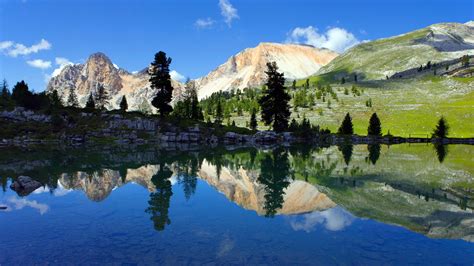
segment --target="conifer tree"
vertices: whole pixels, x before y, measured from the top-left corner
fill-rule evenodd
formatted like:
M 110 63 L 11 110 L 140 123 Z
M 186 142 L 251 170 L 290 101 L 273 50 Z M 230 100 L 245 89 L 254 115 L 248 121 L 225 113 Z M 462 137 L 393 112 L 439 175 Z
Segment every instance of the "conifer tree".
M 446 138 L 448 135 L 449 131 L 449 127 L 445 118 L 443 117 L 442 116 L 439 120 L 437 125 L 433 132 L 432 138 Z
M 68 106 L 76 108 L 80 106 L 79 105 L 77 97 L 75 92 L 73 88 L 72 87 L 69 89 L 69 93 L 67 103 Z
M 104 86 L 102 84 L 98 84 L 97 90 L 96 93 L 96 97 L 95 101 L 97 105 L 97 109 L 104 110 L 106 109 L 106 105 L 107 105 L 110 98 L 110 97 Z
M 121 100 L 120 105 L 120 109 L 122 112 L 126 112 L 128 108 L 128 105 L 127 100 L 125 95 L 124 95 Z
M 60 108 L 62 106 L 62 102 L 58 94 L 57 90 L 55 90 L 51 93 L 50 98 L 50 102 L 52 107 L 55 108 Z
M 256 130 L 257 128 L 256 111 L 255 107 L 254 109 L 253 107 L 250 120 L 250 127 L 252 130 Z
M 85 107 L 88 111 L 91 111 L 95 109 L 96 107 L 94 99 L 92 93 L 90 94 Z
M 11 95 L 9 90 L 8 87 L 7 81 L 4 79 L 2 84 L 1 87 L 0 104 L 0 108 L 3 108 L 9 106 L 10 104 Z
M 347 113 L 341 125 L 338 130 L 338 134 L 347 135 L 352 135 L 353 133 L 353 128 L 352 119 L 349 113 Z
M 278 73 L 278 68 L 275 62 L 269 62 L 267 65 L 267 71 L 265 72 L 268 76 L 266 84 L 266 89 L 259 101 L 261 108 L 262 119 L 267 126 L 273 123 L 273 130 L 279 132 L 286 130 L 288 127 L 288 122 L 290 115 L 290 109 L 289 102 L 291 98 L 289 94 L 285 90 L 284 84 L 285 80 L 283 73 Z
M 18 106 L 27 107 L 28 107 L 29 103 L 30 102 L 32 97 L 32 93 L 30 92 L 27 84 L 22 80 L 22 81 L 15 83 L 17 84 L 13 87 L 12 92 L 11 98 Z
M 156 96 L 152 99 L 152 105 L 157 108 L 159 112 L 162 117 L 168 115 L 172 110 L 170 103 L 172 99 L 173 88 L 171 83 L 170 70 L 169 68 L 172 60 L 171 58 L 167 57 L 165 52 L 161 51 L 157 53 L 156 52 L 154 60 L 151 64 L 149 71 L 151 87 L 156 92 Z
M 368 135 L 371 136 L 381 136 L 382 134 L 381 123 L 376 113 L 373 113 L 371 117 L 370 117 L 368 129 Z
M 9 90 L 8 88 L 8 84 L 6 80 L 4 79 L 2 83 L 1 90 L 1 99 L 5 101 L 11 100 L 10 99 L 11 95 Z
M 214 122 L 219 125 L 222 123 L 223 117 L 223 112 L 220 98 L 219 97 L 217 104 L 215 118 Z

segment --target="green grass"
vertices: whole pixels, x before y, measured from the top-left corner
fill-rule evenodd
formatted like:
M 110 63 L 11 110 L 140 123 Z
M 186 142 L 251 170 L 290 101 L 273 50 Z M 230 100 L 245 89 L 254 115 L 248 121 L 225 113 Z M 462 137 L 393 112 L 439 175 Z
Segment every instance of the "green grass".
M 474 78 L 463 78 L 427 77 L 422 79 L 390 80 L 360 82 L 354 85 L 362 92 L 360 96 L 344 95 L 344 88 L 351 89 L 352 84 L 332 84 L 333 91 L 337 94 L 338 102 L 331 98 L 331 108 L 327 107 L 327 101 L 316 100 L 316 105 L 311 108 L 298 108 L 296 113 L 292 107 L 292 118 L 301 119 L 305 116 L 315 125 L 319 125 L 323 128 L 329 128 L 332 132 L 336 132 L 346 113 L 350 113 L 353 119 L 355 134 L 366 135 L 369 118 L 375 111 L 381 120 L 384 135 L 390 130 L 391 135 L 406 137 L 413 135 L 421 137 L 430 136 L 437 122 L 442 115 L 446 118 L 450 127 L 449 137 L 474 137 L 474 82 Z M 246 113 L 242 116 L 238 116 L 233 112 L 231 119 L 235 121 L 238 126 L 246 126 L 250 115 Z M 367 107 L 365 103 L 370 98 L 372 102 L 372 107 Z M 314 84 L 318 77 L 311 77 L 310 86 Z M 259 122 L 259 130 L 269 129 Z M 310 87 L 309 92 L 314 93 L 316 88 Z M 305 81 L 299 81 L 298 84 L 304 84 Z

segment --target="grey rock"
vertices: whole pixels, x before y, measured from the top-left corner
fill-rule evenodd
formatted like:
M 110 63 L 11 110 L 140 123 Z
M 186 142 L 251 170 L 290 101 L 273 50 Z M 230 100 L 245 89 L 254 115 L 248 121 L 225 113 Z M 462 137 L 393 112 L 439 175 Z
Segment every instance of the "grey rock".
M 16 191 L 18 195 L 23 196 L 29 195 L 31 193 L 43 185 L 38 181 L 34 180 L 30 177 L 26 176 L 19 176 L 13 183 L 10 187 L 12 190 Z

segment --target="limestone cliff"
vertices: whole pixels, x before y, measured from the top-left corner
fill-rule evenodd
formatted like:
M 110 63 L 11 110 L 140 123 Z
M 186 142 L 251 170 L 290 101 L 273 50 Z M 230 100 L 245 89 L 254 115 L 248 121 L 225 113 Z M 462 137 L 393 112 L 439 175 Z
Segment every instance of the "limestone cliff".
M 265 83 L 266 76 L 265 71 L 267 62 L 275 61 L 280 69 L 284 74 L 286 79 L 301 79 L 309 76 L 315 73 L 323 66 L 327 64 L 339 54 L 326 49 L 320 49 L 306 45 L 290 44 L 268 43 L 261 43 L 257 47 L 246 49 L 239 53 L 229 58 L 225 63 L 221 65 L 204 77 L 200 78 L 196 80 L 199 98 L 204 98 L 215 92 L 259 86 Z
M 129 110 L 137 110 L 149 113 L 156 110 L 151 104 L 151 100 L 155 96 L 155 92 L 151 89 L 148 81 L 149 77 L 147 72 L 147 68 L 137 73 L 130 73 L 122 68 L 117 68 L 105 54 L 101 53 L 95 53 L 90 56 L 85 64 L 81 64 L 69 65 L 63 68 L 59 75 L 52 77 L 47 86 L 47 92 L 51 92 L 57 90 L 63 102 L 66 104 L 71 89 L 76 93 L 80 106 L 85 106 L 88 98 L 91 93 L 95 93 L 99 84 L 103 85 L 111 98 L 106 109 L 118 109 L 122 96 L 126 96 L 128 102 Z M 172 80 L 172 84 L 174 88 L 173 95 L 175 98 L 183 93 L 184 85 L 176 81 Z

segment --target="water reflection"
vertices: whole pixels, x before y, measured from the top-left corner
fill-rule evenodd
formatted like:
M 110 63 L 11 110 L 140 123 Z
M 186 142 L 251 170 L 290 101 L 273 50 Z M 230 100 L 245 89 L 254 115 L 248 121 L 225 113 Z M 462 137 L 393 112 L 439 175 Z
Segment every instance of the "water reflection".
M 265 211 L 265 216 L 272 218 L 283 205 L 283 201 L 284 189 L 291 183 L 288 181 L 289 169 L 288 153 L 282 148 L 278 148 L 273 150 L 271 154 L 265 154 L 263 159 L 261 162 L 261 167 L 260 174 L 257 181 L 265 187 L 265 203 L 264 207 Z
M 171 196 L 173 195 L 170 179 L 173 173 L 166 167 L 162 164 L 159 169 L 158 173 L 152 177 L 152 181 L 155 187 L 156 191 L 150 194 L 150 199 L 148 202 L 149 206 L 145 211 L 151 215 L 151 220 L 153 221 L 154 227 L 157 231 L 161 231 L 165 229 L 165 226 L 170 224 L 171 222 L 168 215 L 169 211 L 170 203 Z
M 448 154 L 448 145 L 446 145 L 439 143 L 435 143 L 433 144 L 436 151 L 437 157 L 440 163 L 443 163 L 444 160 Z
M 25 154 L 20 151 L 8 151 L 0 163 L 2 187 L 7 188 L 8 176 L 28 175 L 45 185 L 33 193 L 49 192 L 55 196 L 64 196 L 74 190 L 80 190 L 93 202 L 103 201 L 111 195 L 115 189 L 130 183 L 139 184 L 149 191 L 148 206 L 144 209 L 157 231 L 162 231 L 171 226 L 170 203 L 179 188 L 188 202 L 199 190 L 198 184 L 200 179 L 242 208 L 266 217 L 288 216 L 293 230 L 309 232 L 320 226 L 331 231 L 342 230 L 350 225 L 355 217 L 369 218 L 386 223 L 401 225 L 411 230 L 435 237 L 474 240 L 473 210 L 474 206 L 473 198 L 474 184 L 472 162 L 473 146 L 453 145 L 447 158 L 447 146 L 418 146 L 396 145 L 389 148 L 379 145 L 342 145 L 335 147 L 306 147 L 282 147 L 265 150 L 252 148 L 199 150 L 191 151 L 145 149 L 130 151 L 101 150 L 84 152 L 80 150 L 32 152 Z M 27 207 L 37 208 L 41 214 L 48 212 L 48 208 L 26 198 L 17 198 L 17 202 L 1 201 L 12 209 Z M 26 158 L 22 162 L 12 158 Z
M 381 145 L 377 143 L 375 144 L 369 144 L 368 147 L 369 155 L 368 157 L 370 161 L 373 165 L 375 165 L 380 156 L 381 146 Z

